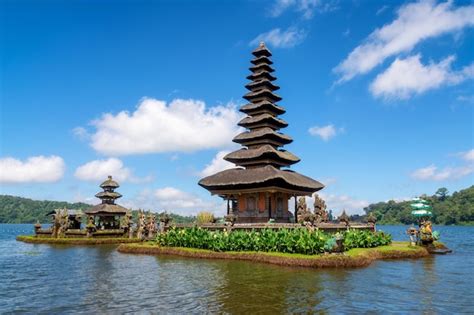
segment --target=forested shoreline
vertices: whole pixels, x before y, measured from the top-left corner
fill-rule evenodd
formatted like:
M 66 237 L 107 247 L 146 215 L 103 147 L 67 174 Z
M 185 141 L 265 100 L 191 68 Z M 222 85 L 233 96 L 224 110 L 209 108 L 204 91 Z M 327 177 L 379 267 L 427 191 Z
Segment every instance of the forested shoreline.
M 474 186 L 450 194 L 446 188 L 440 188 L 432 195 L 419 196 L 428 201 L 432 208 L 433 216 L 432 220 L 434 224 L 445 225 L 474 225 Z M 63 208 L 84 210 L 92 206 L 85 203 L 73 203 L 58 201 L 50 201 L 46 200 L 40 201 L 21 197 L 6 195 L 0 195 L 0 223 L 34 223 L 38 221 L 42 223 L 49 223 L 48 213 L 56 209 Z M 391 200 L 386 202 L 380 202 L 371 204 L 364 209 L 365 215 L 355 215 L 351 216 L 351 221 L 365 221 L 368 214 L 372 213 L 377 217 L 377 224 L 386 225 L 410 224 L 415 223 L 415 219 L 411 214 L 410 201 L 404 201 L 398 202 Z M 194 222 L 196 218 L 193 216 L 183 216 L 175 214 L 170 214 L 174 222 L 179 223 L 189 223 Z M 136 210 L 132 211 L 135 215 Z

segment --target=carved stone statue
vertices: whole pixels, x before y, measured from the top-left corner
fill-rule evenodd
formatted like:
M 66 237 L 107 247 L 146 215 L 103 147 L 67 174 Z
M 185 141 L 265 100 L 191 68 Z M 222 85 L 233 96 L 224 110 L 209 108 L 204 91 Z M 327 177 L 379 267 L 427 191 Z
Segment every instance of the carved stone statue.
M 318 194 L 314 194 L 314 213 L 316 217 L 316 222 L 328 222 L 328 214 L 326 210 L 327 207 L 325 201 L 321 198 L 320 198 Z
M 137 238 L 142 239 L 144 235 L 145 225 L 145 216 L 144 211 L 140 210 L 138 211 L 137 228 Z
M 154 214 L 150 213 L 148 216 L 147 227 L 148 234 L 148 238 L 152 238 L 153 236 L 156 232 L 156 218 Z
M 88 216 L 88 221 L 86 227 L 86 232 L 87 237 L 92 237 L 92 233 L 96 231 L 96 227 L 95 223 L 94 218 L 93 216 Z
M 342 213 L 339 217 L 338 219 L 340 223 L 345 223 L 346 227 L 350 226 L 349 225 L 349 218 L 347 214 L 346 213 L 345 208 Z

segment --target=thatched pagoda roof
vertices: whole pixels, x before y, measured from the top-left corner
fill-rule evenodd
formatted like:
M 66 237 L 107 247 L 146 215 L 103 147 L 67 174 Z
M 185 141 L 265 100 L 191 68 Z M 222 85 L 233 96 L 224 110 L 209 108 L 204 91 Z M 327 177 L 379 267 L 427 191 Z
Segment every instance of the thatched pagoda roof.
M 120 187 L 120 186 L 117 182 L 112 179 L 112 176 L 109 175 L 107 180 L 106 180 L 102 183 L 101 183 L 100 187 L 103 188 L 112 188 L 114 189 Z
M 266 79 L 260 79 L 262 80 L 253 81 L 246 85 L 245 87 L 250 90 L 252 90 L 266 88 L 269 90 L 274 91 L 275 91 L 281 88 L 280 87 L 276 85 L 273 84 L 270 80 Z
M 267 166 L 247 169 L 237 168 L 222 171 L 208 177 L 203 178 L 198 184 L 214 193 L 218 194 L 226 191 L 252 189 L 258 188 L 261 189 L 276 187 L 286 189 L 295 193 L 304 194 L 310 194 L 323 188 L 325 186 L 319 182 L 301 174 L 288 170 L 280 170 L 268 164 Z
M 89 215 L 105 214 L 122 215 L 127 213 L 128 211 L 129 210 L 119 205 L 115 204 L 102 203 L 102 204 L 97 205 L 85 211 L 86 214 Z
M 117 199 L 123 196 L 120 193 L 112 191 L 103 191 L 101 192 L 100 192 L 95 195 L 97 198 L 104 199 Z
M 247 99 L 248 101 L 257 100 L 270 100 L 274 102 L 276 102 L 282 100 L 282 98 L 278 95 L 274 93 L 270 90 L 266 88 L 265 88 L 254 91 L 251 91 L 243 96 L 243 98 Z
M 287 122 L 270 114 L 266 113 L 255 116 L 248 116 L 242 119 L 238 124 L 240 126 L 248 128 L 255 127 L 267 126 L 271 126 L 277 129 L 283 128 L 288 126 Z
M 253 55 L 257 57 L 264 56 L 268 57 L 272 56 L 272 54 L 268 48 L 267 48 L 263 42 L 261 42 L 257 48 L 252 52 Z
M 265 63 L 259 63 L 261 64 L 257 64 L 249 68 L 249 70 L 251 70 L 253 72 L 265 71 L 271 73 L 275 71 L 269 64 Z
M 274 64 L 273 63 L 273 61 L 266 56 L 259 56 L 261 57 L 257 57 L 251 60 L 251 63 L 255 65 L 264 63 L 270 65 Z
M 265 100 L 262 101 L 253 103 L 249 103 L 245 105 L 244 105 L 238 110 L 244 113 L 257 115 L 255 114 L 263 113 L 267 112 L 276 114 L 277 115 L 285 113 L 287 111 L 282 107 L 277 105 L 269 101 Z
M 254 81 L 258 80 L 267 79 L 271 81 L 275 81 L 277 78 L 269 73 L 270 72 L 264 71 L 263 70 L 258 72 L 253 73 L 246 77 L 248 79 Z
M 254 149 L 249 149 L 243 148 L 237 151 L 232 152 L 226 155 L 224 159 L 232 163 L 239 165 L 244 165 L 259 164 L 263 161 L 271 161 L 275 164 L 287 166 L 299 162 L 300 160 L 299 158 L 290 152 L 285 150 L 276 150 L 273 146 L 269 145 L 264 145 Z
M 287 135 L 277 132 L 270 128 L 266 127 L 264 128 L 258 129 L 244 132 L 234 137 L 233 142 L 238 143 L 244 145 L 267 144 L 273 144 L 281 146 L 282 145 L 291 143 L 293 141 L 291 137 Z

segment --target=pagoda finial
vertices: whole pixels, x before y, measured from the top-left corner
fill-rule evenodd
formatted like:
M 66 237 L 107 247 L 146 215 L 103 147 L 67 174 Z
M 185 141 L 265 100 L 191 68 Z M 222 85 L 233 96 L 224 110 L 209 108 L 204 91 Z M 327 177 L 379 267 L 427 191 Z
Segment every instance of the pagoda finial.
M 261 48 L 265 47 L 265 45 L 264 41 L 260 41 L 259 46 L 259 47 L 263 47 Z

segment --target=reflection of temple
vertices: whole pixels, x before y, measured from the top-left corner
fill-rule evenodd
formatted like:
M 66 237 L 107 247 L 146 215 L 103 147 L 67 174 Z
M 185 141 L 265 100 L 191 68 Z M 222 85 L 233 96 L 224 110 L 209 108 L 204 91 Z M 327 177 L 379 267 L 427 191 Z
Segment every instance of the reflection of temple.
M 279 222 L 289 222 L 291 215 L 288 210 L 288 201 L 291 197 L 295 197 L 295 205 L 297 196 L 308 196 L 324 187 L 321 183 L 310 178 L 284 168 L 298 162 L 299 158 L 287 151 L 280 148 L 286 144 L 292 143 L 292 138 L 278 131 L 289 124 L 277 116 L 285 113 L 285 109 L 276 104 L 282 98 L 272 92 L 280 88 L 272 82 L 277 79 L 271 74 L 274 70 L 270 59 L 271 53 L 262 42 L 259 47 L 252 52 L 255 58 L 251 61 L 253 65 L 250 69 L 253 73 L 247 77 L 251 82 L 245 86 L 250 92 L 244 96 L 250 103 L 241 107 L 240 111 L 248 115 L 238 123 L 249 130 L 236 136 L 233 141 L 242 145 L 241 149 L 228 154 L 224 159 L 241 167 L 226 170 L 202 179 L 199 184 L 211 192 L 220 196 L 228 201 L 228 212 L 230 212 L 230 202 L 232 202 L 232 209 L 237 218 L 237 222 L 265 222 L 272 218 Z
M 119 205 L 115 204 L 115 200 L 121 197 L 122 195 L 114 190 L 120 187 L 118 183 L 112 179 L 112 176 L 108 176 L 108 179 L 103 182 L 100 186 L 104 190 L 94 195 L 98 198 L 102 200 L 101 204 L 99 204 L 84 212 L 89 216 L 93 216 L 97 226 L 100 229 L 120 229 L 120 220 L 122 216 L 126 215 L 127 209 Z

